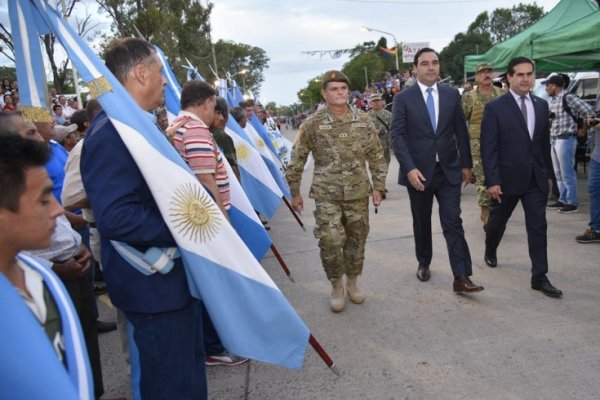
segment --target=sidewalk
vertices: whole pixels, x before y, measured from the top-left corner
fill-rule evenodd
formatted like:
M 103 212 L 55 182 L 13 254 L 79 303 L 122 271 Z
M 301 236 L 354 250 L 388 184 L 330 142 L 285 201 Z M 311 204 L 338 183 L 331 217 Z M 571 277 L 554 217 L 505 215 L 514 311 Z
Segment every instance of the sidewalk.
M 336 363 L 341 373 L 339 378 L 331 372 L 309 346 L 303 370 L 293 371 L 257 362 L 235 367 L 208 367 L 209 399 L 238 399 L 272 400 L 295 399 L 499 399 L 599 399 L 600 392 L 600 244 L 577 244 L 573 238 L 585 230 L 589 218 L 586 179 L 579 172 L 580 213 L 564 215 L 548 210 L 549 279 L 565 293 L 562 299 L 551 299 L 529 288 L 530 266 L 522 208 L 517 207 L 498 251 L 498 268 L 489 268 L 483 263 L 484 237 L 473 185 L 463 190 L 462 215 L 473 262 L 474 281 L 486 287 L 482 293 L 470 296 L 454 294 L 445 243 L 437 217 L 433 217 L 434 247 L 431 281 L 424 283 L 417 280 L 409 202 L 405 189 L 397 185 L 398 163 L 393 159 L 387 181 L 389 194 L 376 215 L 371 208 L 371 231 L 368 240 L 364 273 L 359 282 L 368 297 L 363 305 L 348 304 L 344 313 L 334 314 L 329 309 L 330 286 L 321 267 L 316 239 L 312 235 L 314 202 L 307 197 L 312 171 L 305 171 L 302 191 L 305 201 L 303 220 L 308 232 L 303 232 L 285 206 L 281 207 L 271 222 L 273 241 L 293 273 L 296 283 L 290 282 L 272 254 L 268 254 L 261 263 Z M 100 335 L 106 397 L 130 396 L 127 368 L 119 351 L 117 333 Z

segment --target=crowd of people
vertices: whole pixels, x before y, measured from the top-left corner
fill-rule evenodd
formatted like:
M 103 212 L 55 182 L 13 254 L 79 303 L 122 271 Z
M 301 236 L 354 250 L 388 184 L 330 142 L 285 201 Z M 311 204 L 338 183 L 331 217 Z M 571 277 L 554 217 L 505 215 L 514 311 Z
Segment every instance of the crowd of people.
M 291 207 L 300 212 L 305 206 L 300 191 L 303 169 L 310 153 L 314 160 L 314 176 L 309 196 L 315 200 L 315 233 L 326 278 L 331 282 L 330 308 L 336 313 L 345 310 L 346 294 L 352 303 L 362 304 L 367 297 L 357 284 L 364 267 L 364 254 L 369 228 L 369 197 L 375 208 L 385 205 L 388 168 L 393 154 L 399 162 L 399 183 L 406 186 L 412 215 L 418 280 L 425 283 L 431 277 L 432 242 L 431 219 L 433 199 L 437 199 L 453 280 L 454 293 L 479 293 L 485 288 L 472 281 L 472 260 L 460 218 L 461 186 L 475 182 L 485 237 L 484 261 L 491 268 L 498 266 L 497 249 L 517 202 L 523 203 L 532 269 L 531 288 L 551 297 L 561 297 L 563 292 L 550 283 L 548 276 L 546 208 L 566 214 L 578 211 L 573 157 L 579 122 L 599 131 L 600 126 L 592 108 L 563 90 L 569 85 L 560 74 L 545 81 L 550 103 L 530 94 L 534 78 L 534 62 L 524 57 L 513 58 L 506 69 L 509 86 L 504 91 L 494 87 L 489 63 L 476 66 L 476 87 L 461 95 L 456 89 L 440 84 L 439 55 L 428 47 L 417 52 L 412 71 L 386 76 L 357 97 L 349 91 L 349 79 L 340 71 L 327 71 L 322 78 L 323 103 L 314 112 L 280 121 L 256 102 L 247 99 L 231 109 L 208 82 L 188 81 L 182 87 L 179 116 L 169 124 L 164 110 L 162 65 L 152 45 L 140 39 L 129 38 L 116 41 L 107 48 L 104 62 L 142 110 L 150 116 L 213 199 L 226 219 L 231 205 L 230 180 L 240 178 L 235 145 L 224 129 L 230 116 L 244 129 L 254 129 L 248 122 L 255 115 L 268 131 L 278 131 L 281 121 L 299 129 L 286 174 L 292 196 Z M 94 389 L 90 397 L 99 398 L 104 392 L 97 333 L 115 327 L 99 320 L 93 284 L 94 261 L 100 265 L 111 301 L 115 305 L 126 359 L 129 340 L 136 344 L 140 382 L 134 389 L 144 399 L 185 398 L 203 399 L 207 397 L 205 365 L 238 365 L 248 360 L 226 350 L 201 300 L 192 297 L 174 239 L 145 180 L 119 134 L 97 100 L 89 99 L 81 110 L 77 100 L 50 91 L 51 106 L 46 117 L 28 121 L 26 112 L 19 111 L 18 83 L 3 79 L 4 103 L 0 118 L 0 273 L 0 284 L 12 284 L 22 301 L 21 314 L 42 325 L 52 352 L 70 375 L 74 389 L 80 393 Z M 600 145 L 591 154 L 589 177 L 590 227 L 575 239 L 581 243 L 600 243 Z M 146 264 L 132 268 L 131 253 L 140 253 Z M 66 325 L 65 316 L 76 312 L 80 325 Z M 548 203 L 548 196 L 557 188 L 556 201 Z M 88 385 L 80 378 L 87 372 L 92 378 Z M 55 285 L 51 271 L 62 280 L 62 285 Z M 85 354 L 84 362 L 75 362 L 75 354 Z M 236 177 L 228 175 L 225 159 Z M 128 323 L 134 334 L 126 334 Z

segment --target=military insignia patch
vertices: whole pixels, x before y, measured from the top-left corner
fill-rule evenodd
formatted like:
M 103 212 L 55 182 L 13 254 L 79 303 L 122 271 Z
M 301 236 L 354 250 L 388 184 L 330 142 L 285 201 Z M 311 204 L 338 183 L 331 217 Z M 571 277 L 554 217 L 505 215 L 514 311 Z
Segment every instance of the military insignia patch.
M 352 123 L 351 126 L 357 128 L 366 128 L 367 126 L 367 124 L 365 123 Z
M 328 130 L 332 129 L 332 126 L 330 125 L 320 125 L 319 128 L 321 130 Z
M 346 133 L 341 133 L 339 136 L 339 138 L 347 138 L 348 136 L 348 134 Z

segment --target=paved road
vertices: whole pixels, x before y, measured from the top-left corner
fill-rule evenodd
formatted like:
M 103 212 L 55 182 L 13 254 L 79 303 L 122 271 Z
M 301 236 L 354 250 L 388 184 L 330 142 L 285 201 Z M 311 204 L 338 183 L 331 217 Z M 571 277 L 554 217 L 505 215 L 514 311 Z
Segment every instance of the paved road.
M 600 399 L 600 244 L 577 244 L 573 238 L 584 231 L 589 218 L 584 174 L 580 171 L 579 188 L 582 205 L 580 214 L 561 215 L 554 211 L 548 212 L 550 280 L 565 293 L 563 299 L 551 299 L 529 288 L 529 262 L 522 209 L 516 209 L 498 252 L 499 266 L 492 270 L 483 263 L 484 240 L 473 186 L 463 189 L 462 205 L 464 225 L 473 260 L 474 280 L 486 287 L 484 292 L 469 297 L 452 293 L 452 278 L 445 245 L 438 219 L 433 218 L 434 246 L 431 281 L 424 283 L 417 281 L 409 203 L 405 189 L 397 185 L 397 163 L 393 160 L 387 180 L 389 195 L 377 214 L 371 213 L 371 230 L 367 246 L 365 270 L 360 282 L 368 297 L 363 305 L 349 305 L 342 314 L 333 314 L 329 309 L 328 299 L 330 287 L 321 268 L 316 241 L 312 234 L 314 202 L 307 198 L 310 170 L 305 173 L 303 189 L 306 208 L 302 217 L 309 232 L 303 232 L 285 207 L 281 208 L 271 223 L 273 240 L 294 274 L 296 284 L 289 281 L 272 255 L 268 254 L 261 263 L 335 361 L 341 372 L 341 377 L 333 376 L 312 349 L 308 349 L 303 370 L 293 371 L 257 362 L 235 367 L 208 367 L 209 398 L 226 400 L 237 399 L 272 400 L 295 399 L 489 399 Z M 127 367 L 119 351 L 118 336 L 115 332 L 101 335 L 101 348 L 107 398 L 130 395 Z M 112 312 L 103 302 L 102 315 Z

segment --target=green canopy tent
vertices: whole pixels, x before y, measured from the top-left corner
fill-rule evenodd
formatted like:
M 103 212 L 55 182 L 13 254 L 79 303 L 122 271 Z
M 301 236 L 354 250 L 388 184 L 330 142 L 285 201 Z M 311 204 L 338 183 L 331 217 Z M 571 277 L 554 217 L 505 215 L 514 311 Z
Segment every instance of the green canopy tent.
M 583 71 L 600 70 L 600 9 L 570 24 L 539 36 L 532 41 L 532 57 L 536 62 L 536 70 L 549 72 L 556 71 Z
M 490 63 L 497 70 L 505 69 L 511 59 L 517 56 L 523 56 L 534 58 L 534 50 L 531 44 L 534 40 L 547 33 L 558 30 L 568 25 L 598 11 L 598 4 L 593 0 L 561 0 L 554 8 L 538 21 L 518 34 L 502 42 L 495 45 L 482 55 L 473 55 L 465 56 L 465 62 L 464 69 L 465 73 L 474 73 L 477 64 L 485 62 Z M 563 41 L 555 44 L 563 47 L 564 52 L 570 51 L 572 43 Z M 598 30 L 593 35 L 598 37 Z

